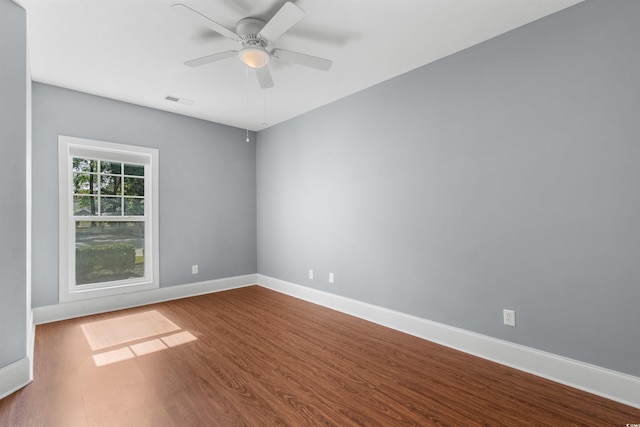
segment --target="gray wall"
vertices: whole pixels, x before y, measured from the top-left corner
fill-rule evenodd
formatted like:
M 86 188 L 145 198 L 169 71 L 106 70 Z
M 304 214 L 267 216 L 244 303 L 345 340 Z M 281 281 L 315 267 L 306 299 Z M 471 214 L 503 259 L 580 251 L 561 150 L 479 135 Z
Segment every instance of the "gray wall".
M 259 133 L 258 138 L 258 272 L 267 275 L 620 371 L 640 377 L 640 119 L 640 2 L 634 0 L 588 1 L 454 55 Z M 516 309 L 517 328 L 502 325 L 502 308 Z M 316 280 L 307 279 L 307 269 L 315 269 Z M 327 273 L 335 273 L 335 285 L 328 284 Z
M 159 148 L 160 285 L 165 287 L 256 272 L 256 213 L 255 142 L 246 143 L 243 130 L 38 83 L 33 84 L 33 278 L 33 307 L 58 304 L 58 195 L 57 138 L 59 134 L 155 148 Z M 191 275 L 192 264 L 199 264 L 199 275 Z
M 27 87 L 30 83 L 28 79 L 26 32 L 26 15 L 24 10 L 9 0 L 0 0 L 0 99 L 0 158 L 2 162 L 0 169 L 0 256 L 0 369 L 26 356 L 27 318 L 27 259 L 26 238 L 27 198 L 26 178 L 27 140 Z

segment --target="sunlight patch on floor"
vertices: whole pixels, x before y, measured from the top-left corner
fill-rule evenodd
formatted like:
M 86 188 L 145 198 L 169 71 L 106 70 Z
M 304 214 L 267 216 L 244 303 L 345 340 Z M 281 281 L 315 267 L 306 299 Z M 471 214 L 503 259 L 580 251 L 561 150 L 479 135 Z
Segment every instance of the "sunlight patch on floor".
M 152 353 L 163 350 L 169 348 L 159 339 L 153 339 L 148 341 L 147 341 L 130 346 L 131 350 L 135 353 L 136 356 L 140 356 Z
M 156 310 L 151 310 L 146 312 L 116 317 L 111 319 L 89 323 L 81 325 L 82 330 L 91 348 L 94 352 L 114 347 L 118 347 L 93 355 L 94 364 L 98 367 L 126 360 L 164 350 L 197 340 L 194 335 L 184 330 Z
M 95 351 L 122 344 L 179 330 L 182 329 L 156 310 L 151 310 L 141 313 L 122 316 L 106 320 L 88 323 L 81 326 L 86 338 L 92 350 Z
M 99 354 L 93 355 L 94 362 L 97 367 L 119 362 L 122 361 L 133 358 L 134 355 L 129 347 L 126 347 L 118 349 Z
M 161 339 L 168 347 L 173 347 L 187 343 L 198 339 L 187 331 L 183 331 L 178 333 L 163 337 Z

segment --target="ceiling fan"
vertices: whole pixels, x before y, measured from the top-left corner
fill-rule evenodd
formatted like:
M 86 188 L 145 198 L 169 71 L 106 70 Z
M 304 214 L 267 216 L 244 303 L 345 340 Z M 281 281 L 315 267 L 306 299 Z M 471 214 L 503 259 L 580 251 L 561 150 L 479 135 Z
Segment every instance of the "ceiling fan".
M 174 4 L 172 8 L 186 12 L 191 16 L 214 31 L 230 39 L 240 43 L 242 47 L 240 50 L 231 50 L 213 54 L 187 61 L 185 65 L 192 67 L 196 67 L 236 56 L 249 67 L 254 69 L 260 85 L 263 89 L 272 88 L 274 84 L 269 69 L 267 65 L 271 59 L 290 62 L 328 72 L 332 64 L 330 60 L 292 51 L 276 48 L 270 50 L 266 49 L 281 36 L 303 18 L 304 11 L 291 2 L 287 1 L 270 20 L 266 23 L 260 19 L 248 17 L 237 22 L 235 32 L 216 22 L 199 12 L 182 3 Z

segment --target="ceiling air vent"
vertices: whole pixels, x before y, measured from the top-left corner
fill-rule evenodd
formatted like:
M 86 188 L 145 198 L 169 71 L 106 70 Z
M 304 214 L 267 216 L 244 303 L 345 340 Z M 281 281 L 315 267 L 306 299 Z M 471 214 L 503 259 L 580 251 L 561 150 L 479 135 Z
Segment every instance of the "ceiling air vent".
M 174 96 L 170 95 L 166 95 L 165 98 L 165 100 L 169 100 L 168 101 L 180 103 L 186 105 L 190 105 L 194 103 L 194 101 L 192 100 L 187 99 Z

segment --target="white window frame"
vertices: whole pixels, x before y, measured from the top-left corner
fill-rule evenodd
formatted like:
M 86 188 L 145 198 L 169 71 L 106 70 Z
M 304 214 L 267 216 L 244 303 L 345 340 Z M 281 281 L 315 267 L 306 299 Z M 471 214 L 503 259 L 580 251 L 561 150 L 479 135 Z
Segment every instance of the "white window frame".
M 128 293 L 159 288 L 159 243 L 158 204 L 158 149 L 134 146 L 74 137 L 58 135 L 59 198 L 59 302 L 68 302 Z M 119 217 L 122 221 L 145 221 L 145 276 L 136 281 L 132 279 L 77 286 L 75 278 L 76 271 L 75 264 L 75 222 L 79 217 L 74 216 L 72 191 L 73 185 L 73 177 L 72 166 L 74 157 L 96 158 L 109 161 L 143 164 L 145 168 L 145 214 L 141 216 Z M 90 221 L 104 219 L 106 217 L 81 217 Z

